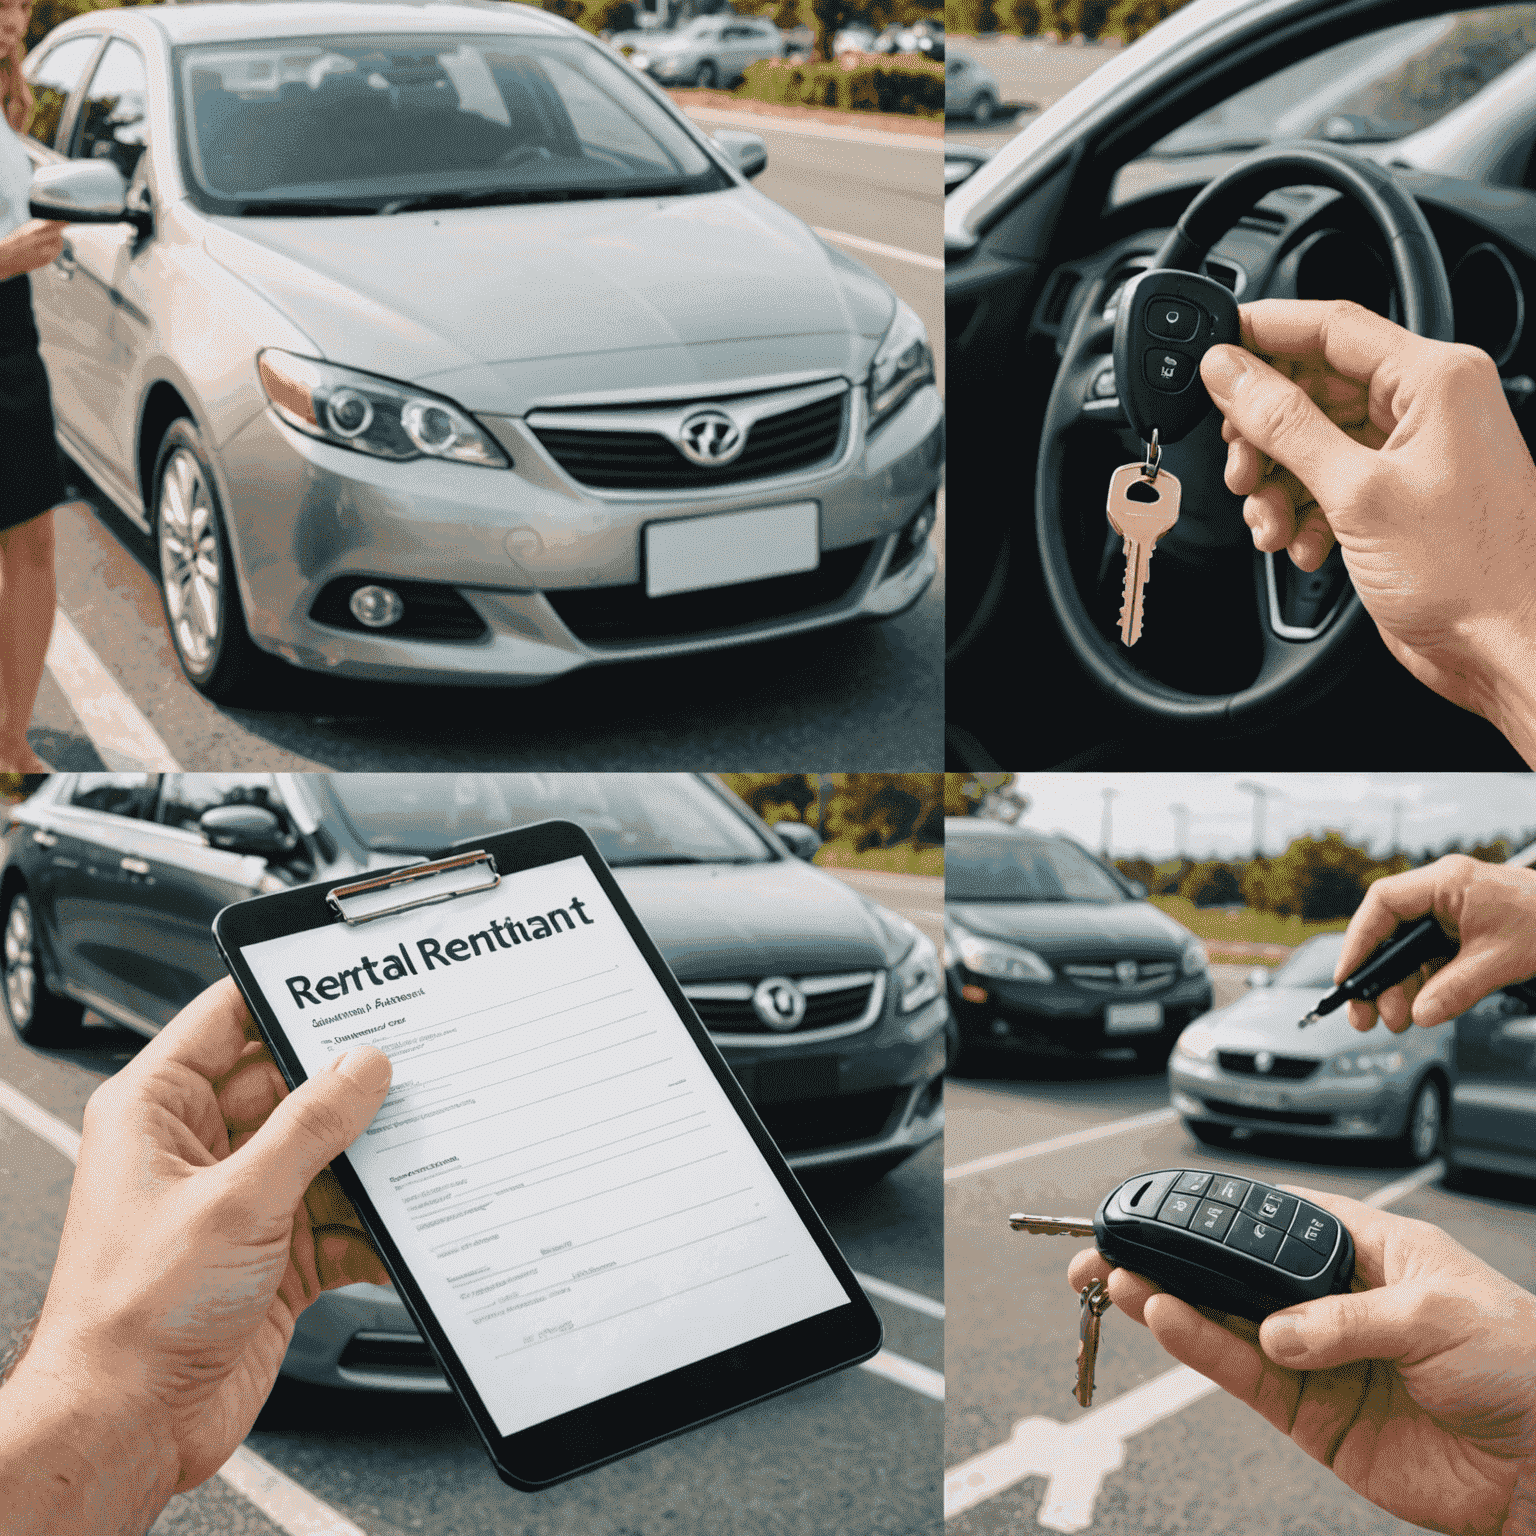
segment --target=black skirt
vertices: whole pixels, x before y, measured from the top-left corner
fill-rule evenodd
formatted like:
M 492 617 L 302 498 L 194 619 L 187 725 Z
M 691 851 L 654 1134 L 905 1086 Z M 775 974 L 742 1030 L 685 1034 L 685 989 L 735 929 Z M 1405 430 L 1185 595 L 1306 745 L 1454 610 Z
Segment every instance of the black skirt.
M 48 380 L 38 347 L 39 340 L 32 309 L 29 276 L 22 274 L 0 282 L 0 531 L 26 522 L 64 501 L 67 493 L 58 459 Z

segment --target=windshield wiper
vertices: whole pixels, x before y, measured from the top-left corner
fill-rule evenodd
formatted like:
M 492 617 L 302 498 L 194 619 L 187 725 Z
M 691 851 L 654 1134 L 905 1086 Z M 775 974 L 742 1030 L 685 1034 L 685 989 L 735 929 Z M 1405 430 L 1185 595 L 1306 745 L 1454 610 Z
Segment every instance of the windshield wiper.
M 277 216 L 316 216 L 373 215 L 381 211 L 372 205 L 319 202 L 294 199 L 290 200 L 278 200 L 254 201 L 242 204 L 238 211 L 240 216 L 272 215 Z
M 710 858 L 677 854 L 672 855 L 658 854 L 628 858 L 611 858 L 607 861 L 611 867 L 717 864 L 740 864 L 764 862 L 747 856 Z
M 679 195 L 687 190 L 685 183 L 677 183 L 619 188 L 504 188 L 487 191 L 450 191 L 388 201 L 377 211 L 387 214 L 445 208 L 520 204 L 529 203 Z

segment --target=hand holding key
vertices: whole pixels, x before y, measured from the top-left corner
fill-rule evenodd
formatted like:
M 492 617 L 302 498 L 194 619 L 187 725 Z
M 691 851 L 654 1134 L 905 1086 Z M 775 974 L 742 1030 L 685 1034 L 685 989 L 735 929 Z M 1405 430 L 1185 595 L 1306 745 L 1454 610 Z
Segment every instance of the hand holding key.
M 1317 1299 L 1273 1313 L 1261 1326 L 1234 1316 L 1205 1314 L 1126 1269 L 1115 1269 L 1093 1248 L 1075 1255 L 1067 1279 L 1075 1292 L 1102 1279 L 1118 1309 L 1146 1326 L 1166 1351 L 1254 1409 L 1358 1492 L 1392 1515 L 1430 1529 L 1474 1536 L 1507 1536 L 1536 1529 L 1536 1298 L 1434 1227 L 1327 1193 L 1292 1187 L 1292 1193 L 1330 1211 L 1354 1236 L 1357 1275 L 1369 1289 Z

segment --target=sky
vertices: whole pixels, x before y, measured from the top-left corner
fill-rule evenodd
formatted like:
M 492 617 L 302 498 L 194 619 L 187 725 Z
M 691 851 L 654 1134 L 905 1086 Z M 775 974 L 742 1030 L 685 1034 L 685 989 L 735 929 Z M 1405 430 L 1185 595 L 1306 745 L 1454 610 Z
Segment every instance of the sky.
M 1536 774 L 1309 773 L 1305 774 L 1062 773 L 1017 775 L 1016 786 L 1031 801 L 1020 825 L 1069 834 L 1094 851 L 1100 850 L 1106 788 L 1115 792 L 1110 802 L 1112 857 L 1172 858 L 1178 851 L 1192 857 L 1246 857 L 1254 851 L 1255 795 L 1236 787 L 1244 782 L 1264 789 L 1262 849 L 1271 855 L 1281 853 L 1294 837 L 1337 830 L 1380 855 L 1390 851 L 1395 816 L 1401 827 L 1401 847 L 1413 852 L 1458 838 L 1470 844 L 1503 834 L 1513 839 L 1536 826 Z M 1175 805 L 1186 807 L 1184 846 L 1177 849 Z

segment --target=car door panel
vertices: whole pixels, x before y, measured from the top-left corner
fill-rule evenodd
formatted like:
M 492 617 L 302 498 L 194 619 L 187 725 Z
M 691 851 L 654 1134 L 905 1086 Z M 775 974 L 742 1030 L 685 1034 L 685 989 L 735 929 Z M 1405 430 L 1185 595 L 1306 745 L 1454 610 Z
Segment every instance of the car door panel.
M 1457 1080 L 1453 1097 L 1452 1133 L 1458 1150 L 1514 1168 L 1525 1166 L 1536 1172 L 1536 1019 L 1526 1005 L 1507 993 L 1495 993 L 1461 1016 L 1456 1025 Z

